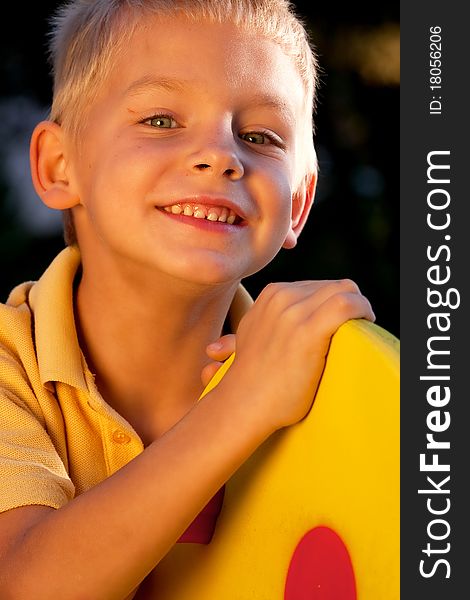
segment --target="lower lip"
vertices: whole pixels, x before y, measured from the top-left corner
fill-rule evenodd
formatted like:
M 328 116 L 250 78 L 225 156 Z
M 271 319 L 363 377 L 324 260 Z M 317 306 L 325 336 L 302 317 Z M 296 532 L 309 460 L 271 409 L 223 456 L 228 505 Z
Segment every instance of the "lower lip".
M 218 221 L 211 221 L 204 218 L 199 218 L 183 215 L 185 214 L 174 214 L 161 209 L 157 208 L 158 211 L 172 220 L 182 223 L 201 230 L 218 233 L 231 233 L 242 230 L 247 222 L 243 221 L 237 224 L 230 224 Z

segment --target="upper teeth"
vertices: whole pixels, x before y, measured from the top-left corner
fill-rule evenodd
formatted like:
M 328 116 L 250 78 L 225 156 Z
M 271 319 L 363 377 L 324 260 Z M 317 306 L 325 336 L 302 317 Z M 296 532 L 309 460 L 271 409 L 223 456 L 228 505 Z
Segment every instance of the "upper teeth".
M 164 210 L 173 214 L 183 214 L 186 216 L 190 216 L 201 219 L 206 219 L 210 221 L 216 221 L 233 224 L 238 216 L 232 210 L 225 207 L 209 207 L 201 205 L 183 204 L 174 204 L 174 205 L 162 207 Z

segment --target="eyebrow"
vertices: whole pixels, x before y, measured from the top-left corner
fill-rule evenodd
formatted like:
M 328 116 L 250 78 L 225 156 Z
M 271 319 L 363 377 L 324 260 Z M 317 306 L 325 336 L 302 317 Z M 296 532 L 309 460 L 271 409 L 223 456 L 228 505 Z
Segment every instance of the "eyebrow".
M 167 77 L 158 77 L 147 75 L 131 83 L 126 89 L 124 93 L 125 96 L 134 96 L 154 90 L 177 91 L 182 91 L 188 88 L 190 83 L 191 82 L 183 80 Z
M 189 80 L 184 80 L 162 76 L 146 75 L 131 83 L 124 92 L 125 97 L 131 96 L 131 97 L 154 91 L 182 92 L 186 90 L 195 84 Z M 269 94 L 260 92 L 251 96 L 247 105 L 251 108 L 266 108 L 275 110 L 281 113 L 291 121 L 294 121 L 294 116 L 291 105 L 286 101 L 281 98 L 277 98 Z
M 249 106 L 255 108 L 269 108 L 273 109 L 294 120 L 294 116 L 292 110 L 292 106 L 286 101 L 280 98 L 276 98 L 269 94 L 258 93 L 250 97 Z

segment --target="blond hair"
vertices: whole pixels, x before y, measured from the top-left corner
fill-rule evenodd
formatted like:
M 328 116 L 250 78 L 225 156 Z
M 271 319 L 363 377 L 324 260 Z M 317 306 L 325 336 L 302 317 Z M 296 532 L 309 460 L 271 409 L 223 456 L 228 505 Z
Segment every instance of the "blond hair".
M 305 91 L 306 141 L 304 145 L 306 165 L 299 186 L 304 184 L 316 167 L 316 159 L 312 141 L 313 127 L 312 117 L 315 103 L 318 67 L 314 51 L 303 23 L 288 0 L 72 0 L 59 8 L 51 20 L 52 28 L 50 34 L 50 59 L 54 79 L 53 96 L 50 119 L 61 125 L 75 140 L 79 140 L 80 126 L 86 114 L 86 110 L 93 102 L 122 50 L 130 40 L 143 16 L 149 15 L 160 16 L 182 15 L 190 20 L 217 23 L 230 22 L 248 32 L 258 33 L 277 43 L 293 61 L 301 78 Z M 67 245 L 76 242 L 71 211 L 64 211 L 64 235 Z

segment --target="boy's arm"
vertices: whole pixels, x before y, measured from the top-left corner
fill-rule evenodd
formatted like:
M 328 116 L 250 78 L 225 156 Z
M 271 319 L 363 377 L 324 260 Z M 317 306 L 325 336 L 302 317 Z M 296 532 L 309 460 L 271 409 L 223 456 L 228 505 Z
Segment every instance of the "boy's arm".
M 374 318 L 369 304 L 351 281 L 339 282 L 305 282 L 268 286 L 242 321 L 237 332 L 237 355 L 232 367 L 216 388 L 208 394 L 177 424 L 121 470 L 58 510 L 39 507 L 15 509 L 0 515 L 0 589 L 5 600 L 23 598 L 81 598 L 124 599 L 156 565 L 211 497 L 257 447 L 275 430 L 298 421 L 310 408 L 323 368 L 331 336 L 341 323 L 351 318 Z
M 0 571 L 2 599 L 33 598 L 37 600 L 55 598 L 77 598 L 122 599 L 135 588 L 171 547 L 208 500 L 269 433 L 254 411 L 245 411 L 236 394 L 224 392 L 222 401 L 221 393 L 209 394 L 179 423 L 118 472 L 58 510 L 39 507 L 13 510 L 0 515 L 0 529 L 2 556 Z

